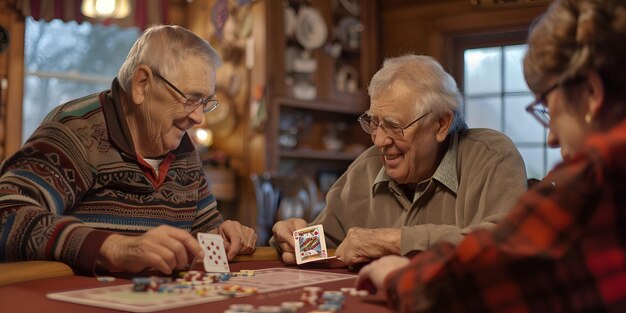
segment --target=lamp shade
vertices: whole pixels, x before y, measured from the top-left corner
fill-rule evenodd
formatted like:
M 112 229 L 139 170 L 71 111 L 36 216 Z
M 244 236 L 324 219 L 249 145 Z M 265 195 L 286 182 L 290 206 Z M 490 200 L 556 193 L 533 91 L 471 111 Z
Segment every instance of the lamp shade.
M 110 18 L 119 19 L 127 17 L 130 13 L 130 5 L 128 0 L 83 0 L 81 8 L 82 14 L 88 17 L 95 18 Z

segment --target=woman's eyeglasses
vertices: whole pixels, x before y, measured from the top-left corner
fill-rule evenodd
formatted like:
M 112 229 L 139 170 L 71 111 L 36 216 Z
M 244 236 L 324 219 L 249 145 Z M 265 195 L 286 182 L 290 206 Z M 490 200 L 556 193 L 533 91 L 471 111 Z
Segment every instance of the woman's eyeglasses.
M 546 99 L 549 93 L 555 90 L 560 86 L 561 86 L 561 82 L 557 82 L 545 91 L 535 100 L 526 107 L 526 111 L 532 115 L 537 121 L 545 127 L 548 128 L 550 123 L 550 118 L 549 111 L 548 107 L 546 103 Z

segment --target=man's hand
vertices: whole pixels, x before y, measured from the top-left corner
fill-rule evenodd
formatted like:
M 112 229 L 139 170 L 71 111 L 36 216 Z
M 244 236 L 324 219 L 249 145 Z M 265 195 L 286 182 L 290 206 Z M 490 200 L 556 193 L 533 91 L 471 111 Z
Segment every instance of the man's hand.
M 226 220 L 219 227 L 219 233 L 224 240 L 224 244 L 228 259 L 231 260 L 238 254 L 251 254 L 255 249 L 258 237 L 254 229 L 240 224 L 238 221 Z
M 400 229 L 369 229 L 354 227 L 349 229 L 346 237 L 338 247 L 335 254 L 342 261 L 348 265 L 352 265 L 358 263 L 368 262 L 372 259 L 379 258 L 391 254 L 400 255 L 400 241 L 401 233 Z
M 279 249 L 282 253 L 280 258 L 286 263 L 296 263 L 294 242 L 293 237 L 293 233 L 295 230 L 307 227 L 307 222 L 302 219 L 293 218 L 289 219 L 275 223 L 272 229 L 275 241 Z
M 117 234 L 110 235 L 103 243 L 98 258 L 98 264 L 103 268 L 110 271 L 114 271 L 118 270 L 130 272 L 138 272 L 150 268 L 156 269 L 166 274 L 171 274 L 174 269 L 182 269 L 186 268 L 194 257 L 203 258 L 203 251 L 197 241 L 189 232 L 169 226 L 160 226 L 151 230 L 140 236 L 128 236 Z
M 368 290 L 371 294 L 375 294 L 383 285 L 388 275 L 392 272 L 400 268 L 405 266 L 410 262 L 408 258 L 394 255 L 390 255 L 381 258 L 365 266 L 360 270 L 359 275 L 356 281 L 355 286 L 356 289 L 363 289 Z

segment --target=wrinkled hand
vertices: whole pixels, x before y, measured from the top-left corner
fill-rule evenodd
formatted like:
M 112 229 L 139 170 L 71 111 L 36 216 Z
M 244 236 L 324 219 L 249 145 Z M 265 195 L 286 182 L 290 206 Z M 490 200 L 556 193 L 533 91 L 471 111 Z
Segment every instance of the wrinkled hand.
M 375 258 L 379 258 L 386 255 L 393 254 L 400 255 L 400 239 L 401 233 L 400 229 L 369 229 L 354 227 L 349 229 L 346 237 L 338 247 L 335 252 L 336 256 L 347 265 L 352 265 L 358 263 L 368 262 Z
M 164 225 L 153 229 L 140 236 L 129 236 L 117 234 L 110 235 L 103 243 L 98 258 L 98 264 L 103 268 L 110 271 L 117 271 L 138 272 L 149 268 L 153 268 L 167 274 L 171 274 L 174 269 L 182 269 L 186 268 L 194 257 L 202 258 L 203 254 L 202 250 L 196 239 L 187 231 Z
M 254 229 L 240 224 L 238 221 L 226 220 L 219 227 L 219 233 L 224 240 L 224 244 L 228 259 L 231 260 L 238 254 L 250 254 L 255 251 L 256 244 L 258 237 Z
M 281 258 L 285 263 L 296 263 L 295 252 L 293 233 L 295 230 L 307 227 L 307 222 L 302 219 L 291 218 L 293 219 L 289 219 L 275 223 L 272 229 L 273 233 L 274 239 L 280 251 L 282 251 Z
M 386 278 L 392 272 L 407 265 L 410 262 L 408 258 L 395 255 L 390 255 L 381 258 L 363 267 L 360 271 L 355 284 L 355 288 L 368 290 L 370 294 L 375 294 L 378 289 L 382 288 Z

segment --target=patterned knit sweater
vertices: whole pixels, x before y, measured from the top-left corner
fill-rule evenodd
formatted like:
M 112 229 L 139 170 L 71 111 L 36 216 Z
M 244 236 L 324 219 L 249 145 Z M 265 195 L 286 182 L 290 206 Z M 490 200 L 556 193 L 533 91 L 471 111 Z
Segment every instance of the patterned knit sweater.
M 119 85 L 115 79 L 110 90 L 71 101 L 58 107 L 49 114 L 41 125 L 18 152 L 3 162 L 0 173 L 0 261 L 55 260 L 66 263 L 82 274 L 93 274 L 98 253 L 103 241 L 113 232 L 132 234 L 142 233 L 158 225 L 169 225 L 195 233 L 217 228 L 223 219 L 217 210 L 214 196 L 210 193 L 198 154 L 188 136 L 184 136 L 180 146 L 166 156 L 159 171 L 161 177 L 157 177 L 152 168 L 136 156 L 133 143 L 118 96 Z

